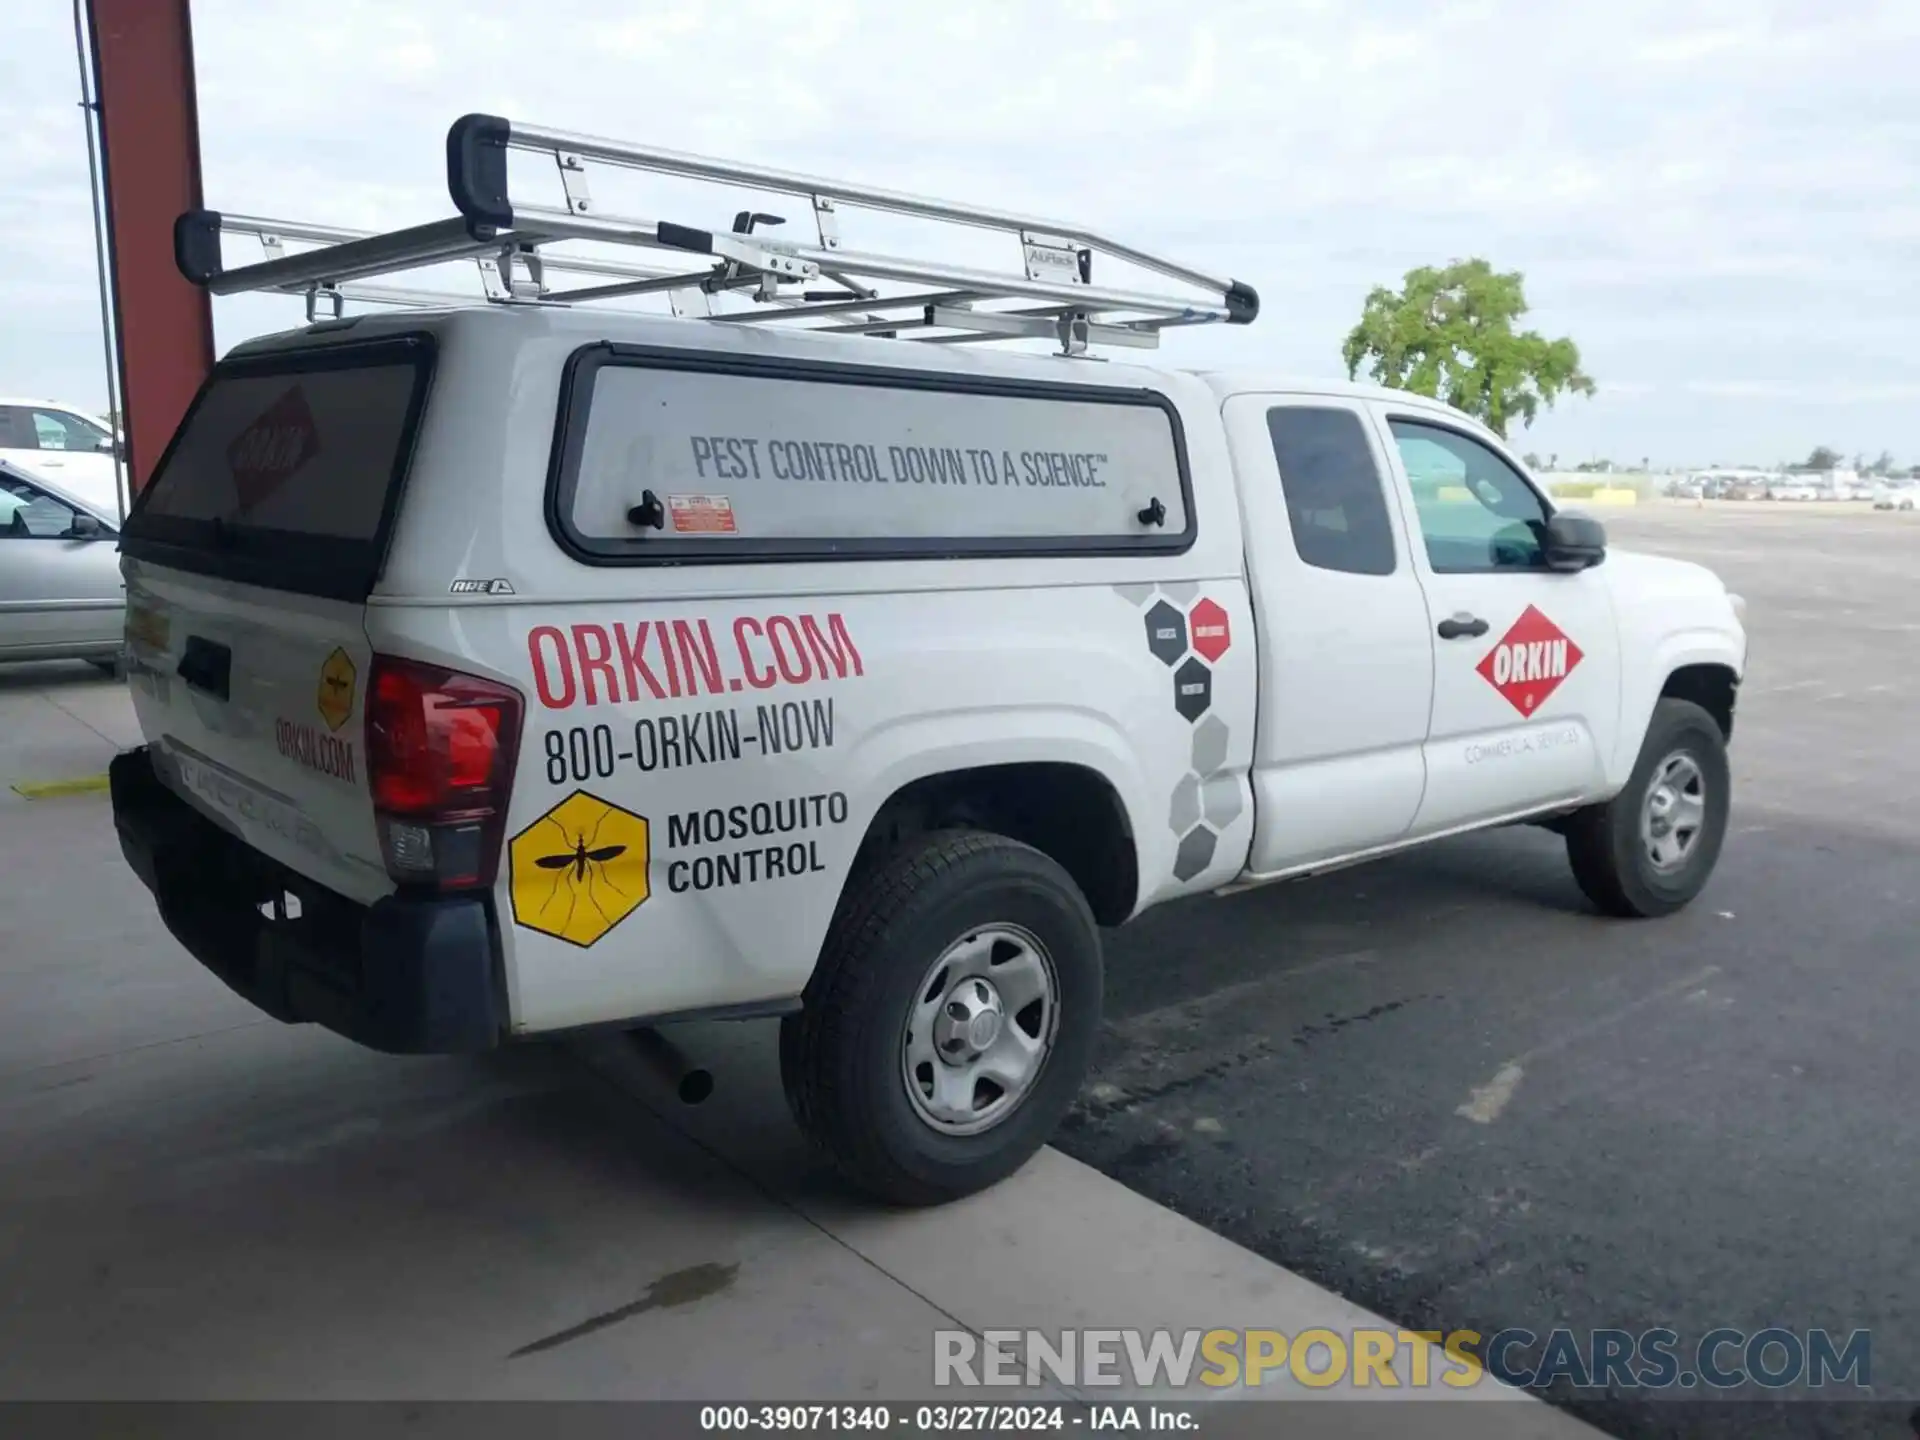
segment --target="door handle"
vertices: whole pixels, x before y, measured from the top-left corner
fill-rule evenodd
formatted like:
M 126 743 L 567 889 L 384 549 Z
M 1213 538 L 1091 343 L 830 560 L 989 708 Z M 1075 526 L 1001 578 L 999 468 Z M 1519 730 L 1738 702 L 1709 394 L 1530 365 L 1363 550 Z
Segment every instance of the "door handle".
M 1490 628 L 1486 620 L 1461 612 L 1438 623 L 1437 632 L 1440 638 L 1450 640 L 1459 638 L 1484 636 Z

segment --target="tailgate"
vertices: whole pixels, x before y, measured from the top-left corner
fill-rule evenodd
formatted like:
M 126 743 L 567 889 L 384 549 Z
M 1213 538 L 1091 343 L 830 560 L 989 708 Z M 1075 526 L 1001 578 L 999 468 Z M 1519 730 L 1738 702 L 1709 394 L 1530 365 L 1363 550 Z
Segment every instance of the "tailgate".
M 156 771 L 165 783 L 259 850 L 309 878 L 364 904 L 392 890 L 381 855 L 364 755 L 362 694 L 371 656 L 360 608 L 348 603 L 234 585 L 216 586 L 199 576 L 135 563 L 129 563 L 129 681 L 141 730 L 153 748 Z
M 432 345 L 420 335 L 362 343 L 340 343 L 221 362 L 200 392 L 129 517 L 123 535 L 129 669 L 136 710 L 162 780 L 259 850 L 315 881 L 357 900 L 370 901 L 394 888 L 383 863 L 366 763 L 363 711 L 371 654 L 364 623 L 365 599 L 379 576 L 431 373 Z

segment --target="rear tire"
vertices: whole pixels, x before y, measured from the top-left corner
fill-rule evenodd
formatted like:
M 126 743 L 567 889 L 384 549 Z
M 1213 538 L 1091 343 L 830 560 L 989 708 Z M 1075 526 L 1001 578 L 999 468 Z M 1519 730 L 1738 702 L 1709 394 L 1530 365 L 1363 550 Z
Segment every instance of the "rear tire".
M 1730 801 L 1730 776 L 1724 737 L 1715 719 L 1702 706 L 1666 697 L 1657 703 L 1633 772 L 1625 788 L 1610 802 L 1580 810 L 1568 819 L 1566 834 L 1569 860 L 1580 888 L 1596 906 L 1609 915 L 1633 918 L 1662 916 L 1683 908 L 1704 888 L 1717 862 L 1727 826 Z
M 1046 854 L 1008 838 L 973 830 L 926 834 L 852 883 L 830 930 L 801 1011 L 781 1021 L 781 1076 L 797 1123 L 853 1184 L 885 1201 L 906 1205 L 937 1204 L 983 1189 L 1017 1170 L 1049 1139 L 1075 1097 L 1090 1063 L 1100 1020 L 1102 977 L 1100 935 L 1089 906 L 1070 876 Z M 941 1109 L 944 1100 L 962 1096 L 965 1104 Z M 1014 1077 L 1005 1087 L 992 1074 Z

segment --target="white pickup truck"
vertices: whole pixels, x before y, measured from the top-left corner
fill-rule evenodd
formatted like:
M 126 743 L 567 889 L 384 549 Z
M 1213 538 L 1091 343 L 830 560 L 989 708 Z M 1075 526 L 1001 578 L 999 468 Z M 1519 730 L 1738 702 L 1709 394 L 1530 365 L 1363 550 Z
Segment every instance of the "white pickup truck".
M 185 947 L 261 1008 L 393 1051 L 462 1051 L 590 1027 L 780 1014 L 782 1066 L 796 1117 L 857 1183 L 890 1200 L 925 1204 L 991 1184 L 1043 1144 L 1082 1082 L 1101 1014 L 1101 931 L 1168 900 L 1305 875 L 1478 828 L 1531 820 L 1560 828 L 1580 887 L 1605 912 L 1653 917 L 1686 904 L 1710 876 L 1728 819 L 1727 743 L 1746 652 L 1740 601 L 1699 566 L 1608 551 L 1597 522 L 1556 511 L 1497 437 L 1443 404 L 1388 390 L 1094 362 L 1085 341 L 1136 344 L 1170 322 L 1252 319 L 1252 290 L 1123 252 L 1204 292 L 1174 300 L 1092 286 L 1087 233 L 981 213 L 1023 232 L 1025 271 L 997 282 L 829 246 L 773 241 L 745 214 L 730 233 L 593 217 L 679 259 L 674 318 L 574 304 L 526 259 L 540 243 L 594 236 L 583 211 L 511 209 L 492 151 L 588 147 L 480 116 L 450 138 L 450 185 L 461 219 L 381 237 L 312 231 L 322 248 L 226 270 L 215 214 L 182 217 L 180 266 L 208 288 L 309 291 L 454 253 L 498 257 L 498 303 L 329 320 L 237 347 L 208 380 L 125 527 L 129 662 L 145 745 L 115 760 L 111 792 L 124 851 Z M 1067 357 L 907 343 L 915 335 L 1032 333 L 1036 317 Z M 880 209 L 939 203 L 757 171 L 760 185 Z M 592 155 L 655 170 L 709 163 L 596 141 Z M 758 285 L 763 306 L 701 318 L 718 291 Z M 667 288 L 595 261 L 589 291 Z M 920 282 L 899 300 L 849 275 Z M 828 274 L 844 289 L 773 303 Z

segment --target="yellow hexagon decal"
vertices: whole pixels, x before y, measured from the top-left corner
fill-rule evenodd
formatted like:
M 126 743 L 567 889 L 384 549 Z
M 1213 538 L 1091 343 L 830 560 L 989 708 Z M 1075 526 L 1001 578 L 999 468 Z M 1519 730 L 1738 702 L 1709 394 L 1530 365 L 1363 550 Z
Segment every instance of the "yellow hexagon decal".
M 509 845 L 511 906 L 516 923 L 584 948 L 594 944 L 649 898 L 649 826 L 646 818 L 583 791 L 575 791 L 514 837 Z
M 322 664 L 316 701 L 318 712 L 331 730 L 338 730 L 352 714 L 356 681 L 356 670 L 351 658 L 343 648 L 335 648 Z

